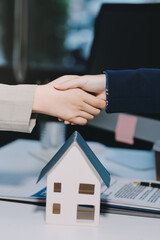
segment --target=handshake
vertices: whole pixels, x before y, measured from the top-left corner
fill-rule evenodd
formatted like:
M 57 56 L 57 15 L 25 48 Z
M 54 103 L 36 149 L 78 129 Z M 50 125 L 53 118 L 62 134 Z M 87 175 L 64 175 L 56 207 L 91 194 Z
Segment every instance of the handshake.
M 82 76 L 70 75 L 63 76 L 47 84 L 37 86 L 34 99 L 32 111 L 34 112 L 41 113 L 57 117 L 59 121 L 64 121 L 65 124 L 70 124 L 75 125 L 73 124 L 86 125 L 87 121 L 93 119 L 95 115 L 100 114 L 101 110 L 106 108 L 106 77 L 104 73 L 99 75 L 86 75 Z

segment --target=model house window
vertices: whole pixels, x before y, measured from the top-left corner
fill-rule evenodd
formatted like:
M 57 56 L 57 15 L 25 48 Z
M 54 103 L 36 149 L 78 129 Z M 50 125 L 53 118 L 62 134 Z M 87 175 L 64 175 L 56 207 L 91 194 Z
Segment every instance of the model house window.
M 61 183 L 54 183 L 54 190 L 52 191 L 57 192 L 61 192 Z
M 55 214 L 60 214 L 61 206 L 60 204 L 56 203 L 54 203 L 53 206 L 52 213 Z
M 95 185 L 91 184 L 82 184 L 82 182 L 79 186 L 79 193 L 82 194 L 89 194 L 93 195 L 95 190 Z
M 95 206 L 91 205 L 77 205 L 77 220 L 94 220 L 95 210 Z

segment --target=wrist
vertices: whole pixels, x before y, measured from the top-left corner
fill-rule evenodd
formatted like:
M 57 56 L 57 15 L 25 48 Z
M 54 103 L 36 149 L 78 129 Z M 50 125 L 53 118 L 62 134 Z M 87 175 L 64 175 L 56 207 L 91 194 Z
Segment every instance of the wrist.
M 43 85 L 38 86 L 40 85 L 38 85 L 35 90 L 34 101 L 33 100 L 32 112 L 35 113 L 42 113 L 43 111 L 43 107 L 42 102 L 44 98 L 43 93 Z

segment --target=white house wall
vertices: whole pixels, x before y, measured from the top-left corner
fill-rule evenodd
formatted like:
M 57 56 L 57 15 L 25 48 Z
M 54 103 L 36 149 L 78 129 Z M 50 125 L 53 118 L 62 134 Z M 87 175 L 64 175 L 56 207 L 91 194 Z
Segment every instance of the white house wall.
M 74 143 L 52 169 L 49 171 L 47 179 L 47 202 L 46 219 L 48 223 L 61 224 L 66 224 L 73 225 L 77 224 L 84 225 L 98 225 L 99 220 L 99 216 L 100 208 L 99 210 L 100 200 L 100 185 L 101 180 L 99 175 L 90 162 L 89 162 L 81 151 L 76 143 Z M 91 205 L 95 206 L 95 221 L 87 220 L 88 221 L 81 220 L 77 220 L 77 205 L 80 204 Z M 79 183 L 95 184 L 95 188 L 94 195 L 82 194 L 78 194 L 79 188 Z M 61 203 L 61 210 L 60 214 L 52 214 L 53 203 Z M 55 182 L 61 183 L 61 193 L 57 193 L 53 192 L 54 181 Z

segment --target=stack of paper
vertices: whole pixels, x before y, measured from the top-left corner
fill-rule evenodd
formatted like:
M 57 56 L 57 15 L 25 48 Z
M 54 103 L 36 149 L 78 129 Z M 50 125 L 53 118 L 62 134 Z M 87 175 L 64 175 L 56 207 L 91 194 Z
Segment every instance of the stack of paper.
M 135 180 L 112 177 L 111 184 L 109 188 L 107 188 L 104 184 L 102 185 L 101 202 L 101 211 L 104 212 L 112 212 L 114 213 L 125 214 L 143 216 L 157 217 L 160 218 L 160 189 L 158 188 L 147 187 L 138 185 L 133 181 Z

